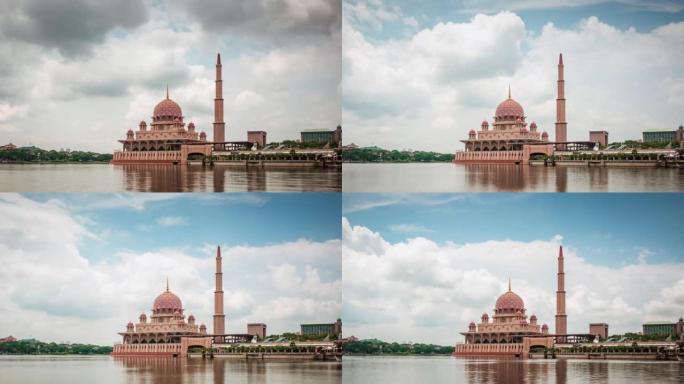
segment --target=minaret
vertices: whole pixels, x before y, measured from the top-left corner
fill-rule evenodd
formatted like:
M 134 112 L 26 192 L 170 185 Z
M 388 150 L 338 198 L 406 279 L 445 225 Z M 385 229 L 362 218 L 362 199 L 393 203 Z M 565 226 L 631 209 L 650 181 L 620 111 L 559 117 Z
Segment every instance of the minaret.
M 557 307 L 555 333 L 558 335 L 567 335 L 567 316 L 565 312 L 565 299 L 564 278 L 564 263 L 563 250 L 561 245 L 559 252 L 558 263 L 556 302 L 557 300 Z M 558 341 L 563 342 L 565 338 L 563 337 L 557 339 Z
M 221 335 L 225 334 L 225 326 L 224 303 L 222 284 L 222 261 L 220 247 L 217 248 L 216 262 L 215 285 L 215 300 L 214 304 L 215 310 L 214 319 L 213 333 L 217 335 Z M 215 338 L 215 343 L 222 343 L 224 337 L 220 336 Z
M 564 89 L 564 69 L 562 52 L 559 57 L 558 69 L 557 92 L 556 107 L 557 111 L 556 112 L 557 116 L 555 126 L 555 142 L 567 142 L 567 130 L 566 113 Z M 565 150 L 565 145 L 560 145 L 556 148 L 560 150 Z
M 224 107 L 222 93 L 222 69 L 220 53 L 217 55 L 216 72 L 216 82 L 214 112 L 215 116 L 215 120 L 213 124 L 213 138 L 214 142 L 225 142 Z M 224 150 L 224 144 L 218 144 L 214 146 L 214 150 Z

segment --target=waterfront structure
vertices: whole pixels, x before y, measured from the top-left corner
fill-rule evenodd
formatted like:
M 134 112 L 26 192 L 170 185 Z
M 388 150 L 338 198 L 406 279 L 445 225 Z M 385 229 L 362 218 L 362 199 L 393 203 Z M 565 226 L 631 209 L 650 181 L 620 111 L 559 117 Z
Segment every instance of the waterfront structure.
M 221 335 L 225 334 L 225 317 L 223 309 L 224 304 L 224 300 L 222 286 L 222 281 L 223 277 L 222 270 L 222 260 L 220 246 L 217 248 L 217 252 L 215 262 L 216 269 L 215 276 L 215 281 L 214 304 L 215 312 L 213 318 L 213 333 L 217 335 Z M 223 336 L 219 336 L 216 340 L 217 344 L 223 342 Z
M 565 150 L 566 148 L 564 143 L 567 142 L 567 132 L 566 111 L 565 102 L 566 102 L 564 90 L 564 71 L 563 58 L 562 53 L 559 56 L 559 61 L 557 69 L 557 88 L 556 111 L 555 136 L 555 141 L 560 143 L 557 149 L 560 150 Z
M 267 132 L 265 131 L 248 131 L 247 134 L 247 141 L 251 143 L 256 144 L 258 149 L 264 148 L 267 143 Z
M 557 275 L 556 307 L 557 307 L 555 319 L 555 332 L 557 335 L 566 335 L 567 333 L 567 316 L 565 312 L 565 296 L 564 281 L 565 277 L 564 270 L 564 263 L 563 250 L 561 245 L 559 252 L 557 263 L 558 270 Z M 557 341 L 562 342 L 564 341 L 563 336 Z
M 589 334 L 593 335 L 594 336 L 598 336 L 600 341 L 603 341 L 607 339 L 609 334 L 609 325 L 605 323 L 590 323 L 589 326 Z
M 250 323 L 248 324 L 247 325 L 247 334 L 254 336 L 256 336 L 258 341 L 262 341 L 266 338 L 267 332 L 267 325 L 263 323 Z
M 466 140 L 461 140 L 465 147 L 464 151 L 456 151 L 454 159 L 454 163 L 499 163 L 528 164 L 531 159 L 551 156 L 554 152 L 554 145 L 549 140 L 549 134 L 545 131 L 541 132 L 534 120 L 528 127 L 523 107 L 511 97 L 511 92 L 509 86 L 508 98 L 497 106 L 491 128 L 488 120 L 483 120 L 479 130 L 471 129 Z M 556 107 L 555 139 L 558 151 L 565 149 L 565 145 L 557 143 L 567 141 L 567 123 L 565 117 L 564 73 L 562 54 L 559 56 Z
M 594 143 L 598 143 L 600 147 L 601 148 L 605 148 L 607 145 L 609 141 L 608 140 L 608 132 L 606 131 L 590 131 L 589 134 L 589 141 Z
M 524 357 L 534 348 L 550 348 L 554 346 L 554 342 L 564 342 L 567 335 L 567 316 L 565 312 L 565 301 L 563 259 L 562 247 L 560 247 L 558 259 L 557 288 L 556 299 L 557 303 L 556 326 L 556 335 L 549 334 L 548 324 L 539 325 L 536 315 L 532 314 L 528 320 L 523 299 L 511 289 L 511 284 L 509 279 L 508 291 L 502 294 L 496 301 L 494 312 L 491 321 L 488 313 L 483 313 L 479 323 L 471 322 L 468 327 L 468 331 L 460 333 L 465 337 L 465 343 L 460 343 L 455 346 L 454 356 L 501 356 Z
M 342 140 L 342 131 L 341 126 L 338 125 L 335 130 L 317 129 L 307 129 L 300 132 L 301 140 L 302 143 L 309 143 L 326 144 L 333 147 L 340 147 Z
M 118 333 L 123 337 L 123 343 L 114 345 L 112 355 L 118 356 L 137 355 L 150 355 L 171 356 L 183 354 L 189 342 L 188 337 L 200 336 L 192 339 L 192 344 L 210 345 L 210 337 L 200 337 L 206 334 L 206 326 L 203 324 L 197 325 L 195 317 L 191 314 L 185 319 L 184 310 L 181 300 L 177 295 L 170 291 L 167 280 L 166 290 L 156 297 L 153 304 L 152 313 L 149 320 L 144 312 L 140 314 L 138 323 L 129 322 L 126 326 L 126 331 Z
M 659 321 L 647 322 L 642 325 L 644 335 L 673 335 L 679 338 L 684 332 L 684 318 L 679 318 L 677 322 L 667 321 Z
M 642 133 L 643 143 L 665 143 L 684 142 L 684 126 L 680 125 L 677 130 L 651 130 L 643 131 Z
M 301 334 L 305 336 L 318 335 L 325 335 L 334 336 L 338 339 L 342 333 L 342 324 L 341 319 L 337 319 L 334 323 L 300 324 Z
M 8 144 L 0 146 L 0 151 L 9 151 L 13 150 L 17 148 L 17 146 L 12 143 L 8 143 Z
M 206 133 L 197 131 L 194 122 L 190 122 L 186 127 L 181 107 L 169 95 L 169 90 L 167 85 L 166 97 L 155 106 L 149 128 L 145 120 L 141 120 L 136 131 L 128 129 L 125 139 L 119 140 L 122 145 L 122 150 L 113 152 L 112 164 L 139 163 L 185 164 L 190 156 L 208 157 L 212 152 L 212 144 L 208 142 Z M 214 104 L 214 110 L 213 139 L 218 150 L 224 149 L 225 131 L 225 124 L 223 120 L 223 104 L 220 53 L 217 57 L 216 70 L 216 94 Z

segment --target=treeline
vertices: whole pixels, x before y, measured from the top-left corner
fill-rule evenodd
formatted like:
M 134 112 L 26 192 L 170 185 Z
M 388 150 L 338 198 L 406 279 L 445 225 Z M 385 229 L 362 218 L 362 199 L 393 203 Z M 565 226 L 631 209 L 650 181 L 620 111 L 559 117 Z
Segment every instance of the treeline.
M 348 354 L 381 355 L 451 355 L 454 351 L 454 346 L 442 346 L 431 344 L 422 344 L 418 343 L 414 344 L 404 343 L 389 343 L 374 339 L 368 340 L 361 340 L 345 343 L 342 347 L 343 353 Z
M 633 148 L 638 149 L 654 149 L 677 148 L 681 144 L 677 141 L 669 142 L 645 142 L 633 140 L 627 140 L 623 142 L 616 142 L 610 143 L 607 147 L 607 149 L 617 149 L 621 147 Z
M 112 154 L 105 154 L 83 151 L 46 150 L 35 147 L 23 147 L 10 150 L 0 151 L 0 162 L 53 162 L 57 163 L 62 162 L 109 162 L 112 158 Z
M 265 341 L 273 341 L 280 340 L 300 342 L 311 341 L 322 341 L 327 340 L 332 341 L 337 340 L 337 336 L 333 335 L 324 334 L 312 335 L 303 335 L 294 333 L 287 332 L 279 335 L 270 335 L 266 337 Z
M 32 340 L 21 340 L 19 341 L 0 343 L 0 355 L 35 355 L 39 354 L 44 355 L 91 355 L 110 354 L 113 348 L 110 346 L 101 346 L 86 344 L 78 344 L 48 343 Z
M 454 158 L 454 154 L 446 154 L 433 152 L 402 150 L 387 150 L 376 147 L 366 147 L 346 150 L 342 154 L 343 161 L 356 162 L 442 162 L 451 162 Z

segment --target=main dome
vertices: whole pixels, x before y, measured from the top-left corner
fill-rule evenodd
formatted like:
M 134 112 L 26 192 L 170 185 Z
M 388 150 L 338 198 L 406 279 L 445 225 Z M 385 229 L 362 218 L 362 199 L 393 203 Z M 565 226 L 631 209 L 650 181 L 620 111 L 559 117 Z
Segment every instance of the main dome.
M 154 301 L 153 310 L 160 310 L 164 309 L 171 310 L 182 310 L 182 303 L 179 297 L 167 290 L 159 295 Z
M 154 109 L 154 117 L 158 118 L 163 117 L 182 117 L 182 111 L 180 107 L 177 103 L 170 99 L 166 98 L 157 104 Z
M 521 297 L 509 290 L 500 296 L 497 300 L 495 310 L 524 310 L 524 303 Z
M 511 119 L 524 118 L 524 112 L 522 106 L 516 101 L 511 98 L 508 98 L 499 104 L 496 109 L 495 117 L 501 119 Z

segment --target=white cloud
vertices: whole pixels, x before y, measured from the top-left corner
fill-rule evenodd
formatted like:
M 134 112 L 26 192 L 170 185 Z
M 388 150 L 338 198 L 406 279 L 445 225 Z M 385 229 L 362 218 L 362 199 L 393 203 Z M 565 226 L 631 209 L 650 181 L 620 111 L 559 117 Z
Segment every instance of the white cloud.
M 422 225 L 408 224 L 395 224 L 389 226 L 390 230 L 397 232 L 404 233 L 428 233 L 433 231 L 428 228 Z
M 162 216 L 164 217 L 160 217 L 155 220 L 157 224 L 168 227 L 171 226 L 187 225 L 188 223 L 187 218 L 174 216 Z
M 343 18 L 343 117 L 347 130 L 345 140 L 363 145 L 377 145 L 392 148 L 419 148 L 450 152 L 462 147 L 461 140 L 484 119 L 490 120 L 497 105 L 506 97 L 509 83 L 514 97 L 523 105 L 529 122 L 535 121 L 541 131 L 548 131 L 552 137 L 555 118 L 556 68 L 559 51 L 564 53 L 566 84 L 568 135 L 570 140 L 586 140 L 589 129 L 609 130 L 611 140 L 639 138 L 642 130 L 652 128 L 675 128 L 682 118 L 678 113 L 684 106 L 684 80 L 680 68 L 684 55 L 679 47 L 684 38 L 684 22 L 668 24 L 646 32 L 616 29 L 594 17 L 587 18 L 571 29 L 561 29 L 547 23 L 538 34 L 528 30 L 522 18 L 512 12 L 501 12 L 493 15 L 478 14 L 465 23 L 441 22 L 411 34 L 407 38 L 375 41 L 365 37 L 354 15 Z
M 496 298 L 506 290 L 508 278 L 512 279 L 512 289 L 524 299 L 529 315 L 536 314 L 540 322 L 554 327 L 557 256 L 562 239 L 558 237 L 549 240 L 521 241 L 508 240 L 461 244 L 448 243 L 440 244 L 423 237 L 411 238 L 401 242 L 388 243 L 381 235 L 362 226 L 352 226 L 345 217 L 343 221 L 343 264 L 344 286 L 343 310 L 347 334 L 365 338 L 372 337 L 400 341 L 417 341 L 450 344 L 462 339 L 458 332 L 464 331 L 470 321 L 477 321 L 483 312 L 491 314 Z M 612 333 L 639 331 L 643 322 L 651 320 L 675 320 L 684 309 L 684 264 L 650 264 L 645 261 L 611 267 L 596 264 L 581 257 L 569 244 L 564 249 L 566 272 L 567 309 L 570 332 L 587 333 L 589 322 L 608 322 Z
M 3 194 L 0 198 L 0 211 L 4 217 L 0 224 L 0 313 L 0 332 L 22 338 L 33 337 L 47 341 L 66 341 L 108 344 L 119 340 L 118 333 L 130 319 L 135 321 L 142 311 L 149 313 L 154 298 L 164 290 L 166 276 L 170 281 L 171 290 L 181 298 L 187 315 L 191 314 L 211 328 L 213 305 L 215 245 L 208 245 L 201 249 L 154 249 L 147 251 L 119 250 L 105 260 L 92 260 L 84 243 L 89 238 L 97 238 L 85 228 L 95 222 L 77 217 L 57 200 L 38 202 L 19 195 Z M 340 241 L 316 242 L 303 240 L 259 246 L 222 247 L 226 311 L 229 332 L 244 333 L 247 322 L 266 322 L 271 333 L 297 330 L 300 322 L 332 321 L 341 315 Z M 288 268 L 301 283 L 283 288 L 278 276 L 270 277 L 268 265 L 276 269 Z

